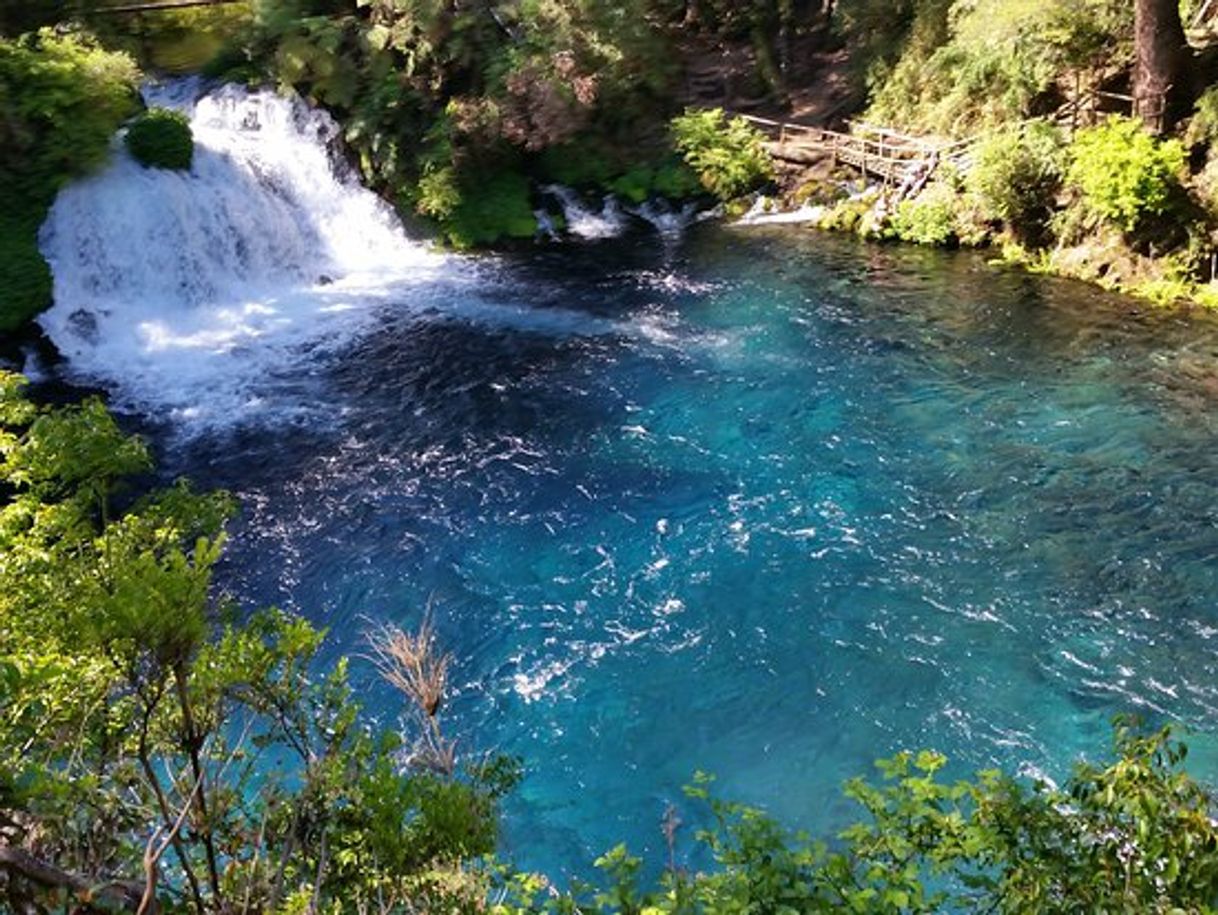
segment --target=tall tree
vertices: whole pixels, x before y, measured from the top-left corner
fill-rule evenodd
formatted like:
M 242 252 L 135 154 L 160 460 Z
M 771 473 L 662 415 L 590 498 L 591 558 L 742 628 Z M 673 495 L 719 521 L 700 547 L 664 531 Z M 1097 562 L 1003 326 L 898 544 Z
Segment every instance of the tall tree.
M 1135 113 L 1157 134 L 1169 129 L 1190 101 L 1191 87 L 1189 83 L 1188 65 L 1190 54 L 1180 16 L 1178 0 L 1135 0 L 1135 34 L 1136 60 L 1133 89 Z

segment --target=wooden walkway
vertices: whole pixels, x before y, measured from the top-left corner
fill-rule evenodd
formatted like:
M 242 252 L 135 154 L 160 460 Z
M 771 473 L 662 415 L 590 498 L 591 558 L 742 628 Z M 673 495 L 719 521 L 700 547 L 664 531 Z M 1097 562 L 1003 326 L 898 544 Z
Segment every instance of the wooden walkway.
M 95 7 L 89 11 L 91 15 L 102 15 L 155 12 L 162 10 L 176 10 L 200 7 L 230 5 L 238 3 L 247 3 L 249 0 L 150 0 L 150 2 L 137 2 Z
M 891 129 L 862 122 L 850 122 L 848 133 L 807 125 L 772 120 L 737 111 L 728 111 L 732 115 L 742 117 L 766 136 L 768 152 L 776 159 L 799 164 L 813 164 L 826 160 L 852 167 L 866 176 L 882 181 L 885 186 L 899 189 L 899 197 L 916 195 L 942 165 L 949 164 L 965 174 L 971 167 L 977 147 L 988 134 L 982 133 L 960 140 L 908 135 Z M 1131 115 L 1138 110 L 1138 101 L 1128 96 L 1094 91 L 1081 93 L 1052 114 L 1006 125 L 1000 129 L 1012 129 L 1039 122 L 1055 124 L 1072 136 L 1077 129 L 1098 123 L 1111 114 Z M 1162 113 L 1163 99 L 1146 101 L 1158 103 L 1158 111 Z
M 878 178 L 886 184 L 899 187 L 915 183 L 922 184 L 943 164 L 951 163 L 964 170 L 968 168 L 970 155 L 980 137 L 957 141 L 943 141 L 932 138 L 912 136 L 885 128 L 860 122 L 852 123 L 850 134 L 810 126 L 776 121 L 747 114 L 740 115 L 767 137 L 769 153 L 777 159 L 803 164 L 811 164 L 828 159 L 854 168 L 870 177 Z

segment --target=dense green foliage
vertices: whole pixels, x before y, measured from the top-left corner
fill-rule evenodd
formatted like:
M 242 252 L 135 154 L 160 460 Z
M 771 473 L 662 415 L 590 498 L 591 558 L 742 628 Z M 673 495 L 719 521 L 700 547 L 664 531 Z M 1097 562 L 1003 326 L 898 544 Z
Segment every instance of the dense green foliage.
M 773 177 L 773 165 L 759 133 L 740 117 L 728 118 L 720 108 L 702 111 L 691 110 L 673 120 L 672 125 L 675 145 L 707 191 L 722 200 L 731 200 L 757 188 Z
M 1042 122 L 1033 123 L 995 132 L 984 139 L 977 150 L 972 168 L 967 177 L 968 188 L 980 202 L 986 217 L 1006 223 L 1017 236 L 1035 241 L 1042 239 L 1063 182 L 1066 161 L 1064 137 L 1055 126 Z
M 485 893 L 484 878 L 459 863 L 488 854 L 496 843 L 496 800 L 514 781 L 513 765 L 498 759 L 460 767 L 437 722 L 439 702 L 406 706 L 407 744 L 395 733 L 374 731 L 362 717 L 345 661 L 323 672 L 315 660 L 325 635 L 299 618 L 274 610 L 251 614 L 231 605 L 211 584 L 233 503 L 225 494 L 198 494 L 184 484 L 131 499 L 123 484 L 150 467 L 145 445 L 121 433 L 98 400 L 47 412 L 25 400 L 19 377 L 0 374 L 0 781 L 0 844 L 20 849 L 24 858 L 0 860 L 0 906 L 16 911 L 47 909 L 78 885 L 96 886 L 95 902 L 129 908 L 156 895 L 170 910 L 297 911 L 319 905 L 349 910 L 378 898 L 395 907 L 405 898 L 455 905 Z M 430 653 L 430 635 L 414 641 L 399 631 L 398 638 L 443 680 L 443 662 Z M 30 862 L 51 866 L 55 880 L 38 877 Z M 381 672 L 393 671 L 392 654 L 382 654 Z
M 1085 79 L 1087 88 L 1127 66 L 1132 58 L 1133 6 L 1120 0 L 1017 0 L 978 0 L 969 4 L 944 0 L 915 0 L 906 4 L 907 18 L 884 16 L 880 0 L 850 4 L 844 16 L 848 33 L 859 36 L 859 47 L 869 67 L 868 82 L 873 95 L 869 118 L 896 126 L 960 135 L 981 127 L 1042 113 Z
M 529 181 L 516 171 L 492 172 L 481 182 L 476 175 L 458 176 L 452 167 L 444 167 L 424 174 L 418 183 L 419 199 L 416 207 L 421 213 L 435 218 L 441 224 L 447 240 L 458 249 L 490 244 L 503 239 L 528 239 L 535 235 L 538 225 L 531 205 Z
M 919 244 L 945 246 L 958 241 L 957 222 L 958 205 L 953 189 L 946 183 L 940 182 L 934 184 L 916 198 L 901 201 L 891 219 L 891 232 L 899 239 Z
M 128 127 L 125 139 L 127 147 L 135 159 L 145 166 L 169 169 L 188 170 L 192 162 L 194 145 L 188 118 L 180 112 L 168 109 L 155 108 L 141 114 Z
M 830 842 L 790 833 L 762 810 L 722 801 L 709 793 L 710 780 L 703 776 L 685 792 L 708 815 L 695 835 L 696 857 L 713 859 L 714 867 L 691 873 L 675 865 L 680 849 L 672 832 L 678 818 L 669 814 L 670 863 L 658 887 L 644 890 L 640 876 L 643 862 L 619 846 L 596 862 L 606 876 L 603 887 L 586 887 L 547 906 L 550 910 L 657 915 L 661 913 L 846 912 L 893 915 L 906 913 L 991 912 L 1069 915 L 1081 912 L 1138 913 L 1210 912 L 1218 899 L 1218 830 L 1210 818 L 1209 798 L 1179 767 L 1187 750 L 1165 730 L 1144 737 L 1122 724 L 1117 731 L 1117 759 L 1107 767 L 1082 762 L 1061 789 L 1040 782 L 1029 786 L 991 770 L 966 781 L 947 782 L 938 778 L 946 760 L 936 753 L 903 753 L 879 763 L 881 782 L 852 779 L 845 793 L 861 807 L 864 818 Z M 498 908 L 502 915 L 536 912 L 537 897 L 527 895 L 518 905 Z
M 1179 188 L 1185 162 L 1183 145 L 1176 140 L 1160 141 L 1149 135 L 1138 122 L 1124 118 L 1112 117 L 1101 125 L 1080 131 L 1072 144 L 1068 180 L 1080 189 L 1086 206 L 1093 212 L 1126 232 L 1133 232 L 1144 218 L 1165 213 Z
M 606 182 L 663 153 L 662 145 L 646 138 L 648 118 L 662 110 L 674 72 L 661 35 L 650 25 L 645 1 L 560 0 L 532 3 L 498 2 L 472 6 L 379 0 L 310 4 L 301 0 L 270 0 L 260 5 L 257 28 L 224 59 L 245 74 L 258 69 L 336 111 L 367 180 L 403 205 L 437 221 L 455 244 L 476 244 L 525 234 L 526 219 L 519 188 L 528 174 L 555 181 L 545 170 L 556 161 L 546 150 L 595 144 Z M 479 201 L 492 175 L 493 200 Z
M 1176 103 L 1198 98 L 1191 122 L 1182 124 L 1179 138 L 1156 136 L 1175 119 L 1177 104 L 1156 113 L 1155 98 L 1134 99 L 1128 94 L 1141 78 L 1134 59 L 1146 61 L 1170 29 L 1166 20 L 1135 35 L 1133 4 L 1109 0 L 1017 0 L 841 0 L 834 18 L 868 93 L 865 119 L 933 139 L 961 139 L 952 163 L 964 181 L 934 179 L 924 184 L 913 174 L 877 195 L 872 208 L 859 214 L 854 201 L 838 201 L 812 219 L 819 226 L 934 245 L 1001 243 L 1007 259 L 1043 271 L 1067 274 L 1166 304 L 1186 299 L 1211 305 L 1218 287 L 1210 266 L 1218 241 L 1218 126 L 1218 95 L 1203 86 L 1211 77 L 1209 51 L 1185 50 L 1167 82 L 1178 87 Z M 1183 3 L 1183 16 L 1201 11 L 1197 3 Z M 1148 123 L 1117 115 L 1136 113 Z
M 0 39 L 0 331 L 11 331 L 50 304 L 50 273 L 37 249 L 36 232 L 55 193 L 66 181 L 98 166 L 105 159 L 114 130 L 135 109 L 136 66 L 127 56 L 106 51 L 85 36 L 46 30 L 14 40 Z

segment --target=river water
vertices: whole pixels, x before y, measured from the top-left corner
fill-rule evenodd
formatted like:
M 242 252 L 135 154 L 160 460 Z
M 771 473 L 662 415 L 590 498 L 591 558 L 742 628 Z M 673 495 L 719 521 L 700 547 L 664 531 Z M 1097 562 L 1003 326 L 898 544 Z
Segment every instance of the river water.
M 118 153 L 109 171 L 65 191 L 42 234 L 59 301 L 43 324 L 67 358 L 65 378 L 108 387 L 114 404 L 153 439 L 167 473 L 234 490 L 243 503 L 222 585 L 250 603 L 284 605 L 330 627 L 329 656 L 358 651 L 368 619 L 414 623 L 429 603 L 456 662 L 451 724 L 468 753 L 492 748 L 520 755 L 528 774 L 508 804 L 505 848 L 522 866 L 585 874 L 592 857 L 620 841 L 658 853 L 662 812 L 698 768 L 718 774 L 722 794 L 765 805 L 789 825 L 829 830 L 850 821 L 837 787 L 877 757 L 904 748 L 938 747 L 967 769 L 991 765 L 1060 778 L 1075 757 L 1105 748 L 1112 714 L 1130 710 L 1194 726 L 1197 774 L 1215 775 L 1218 716 L 1218 323 L 1203 317 L 1167 314 L 1084 287 L 992 267 L 979 256 L 872 246 L 791 228 L 692 224 L 682 234 L 623 219 L 620 231 L 489 260 L 437 255 L 412 240 L 326 153 L 335 133 L 327 118 L 281 100 L 228 89 L 196 106 L 189 92 L 169 99 L 194 111 L 198 156 L 190 176 L 145 171 Z M 400 706 L 358 660 L 353 673 L 372 713 L 392 723 Z

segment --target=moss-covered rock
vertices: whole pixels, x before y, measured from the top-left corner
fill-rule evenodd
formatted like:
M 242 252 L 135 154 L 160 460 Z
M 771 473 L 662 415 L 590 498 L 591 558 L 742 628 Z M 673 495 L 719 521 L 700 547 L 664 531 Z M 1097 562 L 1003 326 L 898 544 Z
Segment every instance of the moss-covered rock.
M 36 221 L 31 226 L 31 220 L 0 216 L 0 332 L 12 332 L 51 305 L 52 279 L 50 269 L 38 250 L 36 239 Z
M 187 170 L 191 167 L 193 156 L 193 139 L 188 119 L 179 112 L 167 109 L 154 108 L 142 114 L 133 121 L 127 131 L 126 144 L 132 155 L 145 166 L 170 169 Z

